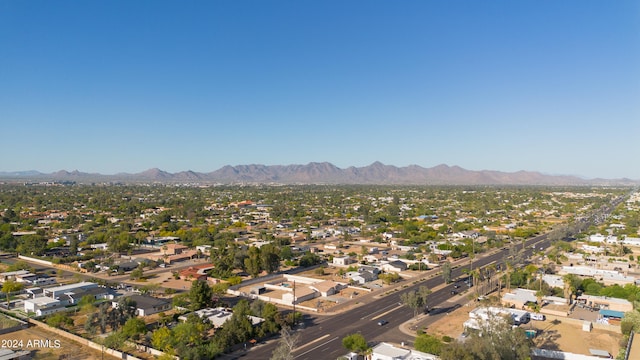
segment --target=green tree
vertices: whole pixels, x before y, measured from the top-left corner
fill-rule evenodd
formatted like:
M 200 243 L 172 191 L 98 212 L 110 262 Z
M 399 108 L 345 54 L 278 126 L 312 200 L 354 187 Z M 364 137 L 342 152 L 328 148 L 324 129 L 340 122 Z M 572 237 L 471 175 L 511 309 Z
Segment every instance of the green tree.
M 142 268 L 140 267 L 139 267 L 130 272 L 130 279 L 137 280 L 142 279 L 144 276 L 144 272 Z
M 636 310 L 631 310 L 633 311 L 626 312 L 623 317 L 620 324 L 622 333 L 628 336 L 632 331 L 636 333 L 640 332 L 640 311 Z
M 415 349 L 419 351 L 436 355 L 440 355 L 444 346 L 443 342 L 437 338 L 428 334 L 421 334 L 416 337 L 414 344 Z
M 387 285 L 400 280 L 400 276 L 396 273 L 387 273 L 379 275 L 379 277 L 383 282 L 383 283 L 387 284 Z
M 202 345 L 207 335 L 207 327 L 201 318 L 193 314 L 189 314 L 186 321 L 180 323 L 173 328 L 172 333 L 176 346 L 197 346 Z M 178 350 L 179 354 L 182 350 Z
M 414 310 L 414 317 L 416 317 L 420 311 L 426 309 L 428 302 L 428 295 L 432 292 L 425 286 L 421 286 L 416 290 L 407 292 L 402 294 L 400 298 L 403 304 Z
M 321 261 L 320 257 L 317 254 L 309 252 L 306 252 L 300 259 L 298 264 L 302 267 L 307 267 L 319 264 Z
M 457 360 L 461 359 L 486 360 L 522 360 L 529 359 L 531 350 L 532 342 L 526 336 L 524 329 L 519 327 L 512 329 L 512 321 L 510 317 L 495 315 L 483 321 L 479 321 L 480 330 L 471 332 L 469 337 L 465 339 L 464 343 L 456 342 L 443 347 L 440 357 L 444 360 Z
M 23 284 L 17 282 L 12 280 L 7 280 L 3 283 L 2 288 L 2 292 L 6 293 L 7 307 L 8 309 L 10 306 L 10 293 L 14 292 L 19 291 L 23 288 Z
M 452 271 L 450 262 L 446 261 L 448 262 L 444 262 L 442 266 L 442 276 L 445 283 L 446 284 L 448 284 L 451 280 L 451 271 Z
M 281 248 L 280 255 L 281 259 L 286 260 L 290 260 L 293 258 L 293 254 L 292 250 L 290 246 L 284 246 Z
M 104 346 L 108 348 L 115 349 L 121 349 L 126 341 L 126 337 L 124 335 L 121 331 L 116 331 L 108 335 L 104 340 Z
M 172 349 L 173 345 L 173 338 L 171 330 L 164 325 L 153 332 L 151 338 L 151 343 L 154 348 L 159 349 L 163 351 L 168 351 Z
M 280 250 L 276 248 L 273 244 L 267 244 L 261 247 L 260 252 L 261 263 L 264 269 L 270 274 L 277 271 L 280 267 L 280 261 L 281 259 L 279 254 Z
M 273 304 L 269 303 L 265 303 L 258 315 L 264 319 L 264 321 L 261 325 L 262 336 L 265 336 L 269 334 L 274 334 L 280 330 L 280 325 L 279 325 L 282 321 L 277 307 Z
M 37 235 L 26 235 L 19 238 L 18 242 L 17 251 L 22 254 L 29 256 L 38 256 L 43 254 L 46 249 L 47 239 L 40 235 L 36 234 Z
M 74 325 L 74 322 L 72 318 L 65 314 L 60 312 L 53 314 L 49 317 L 48 317 L 46 321 L 47 325 L 58 328 L 70 327 Z
M 248 257 L 244 259 L 245 268 L 248 273 L 254 278 L 258 277 L 258 276 L 262 270 L 262 266 L 260 254 L 260 249 L 252 246 L 248 251 Z
M 193 311 L 208 307 L 213 305 L 213 292 L 211 288 L 206 281 L 202 281 L 197 280 L 193 281 L 189 293 L 189 298 L 191 301 L 191 308 Z
M 138 340 L 140 335 L 147 332 L 145 321 L 140 318 L 134 317 L 127 320 L 123 326 L 121 331 L 125 337 L 131 339 Z
M 8 266 L 7 271 L 12 272 L 12 271 L 27 270 L 31 272 L 35 271 L 34 270 L 32 266 L 28 263 L 26 261 L 20 260 L 12 264 L 13 265 Z
M 78 307 L 87 312 L 91 312 L 95 307 L 94 305 L 96 301 L 95 297 L 91 295 L 86 295 L 82 297 L 78 303 Z
M 359 333 L 356 333 L 345 336 L 342 340 L 342 345 L 348 350 L 360 354 L 364 354 L 369 348 L 366 340 L 363 335 Z

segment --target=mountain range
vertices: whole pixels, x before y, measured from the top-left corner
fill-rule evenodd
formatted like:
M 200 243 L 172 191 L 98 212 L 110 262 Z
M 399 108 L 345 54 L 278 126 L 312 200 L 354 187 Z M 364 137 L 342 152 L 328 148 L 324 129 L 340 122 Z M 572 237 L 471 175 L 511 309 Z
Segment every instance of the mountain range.
M 8 172 L 0 172 L 0 179 L 11 180 L 46 181 L 72 181 L 77 183 L 108 182 L 141 183 L 139 182 L 231 184 L 353 184 L 404 185 L 563 185 L 612 185 L 635 186 L 640 185 L 640 181 L 627 179 L 586 179 L 575 176 L 561 175 L 547 175 L 537 172 L 526 171 L 508 172 L 485 170 L 477 171 L 464 169 L 458 166 L 439 165 L 429 168 L 414 165 L 399 167 L 375 162 L 368 166 L 341 168 L 327 162 L 313 162 L 305 165 L 251 165 L 225 166 L 212 172 L 204 173 L 189 171 L 171 173 L 155 168 L 134 174 L 120 173 L 113 175 L 106 175 L 95 173 L 86 173 L 75 170 L 70 172 L 64 170 L 47 174 L 36 171 Z

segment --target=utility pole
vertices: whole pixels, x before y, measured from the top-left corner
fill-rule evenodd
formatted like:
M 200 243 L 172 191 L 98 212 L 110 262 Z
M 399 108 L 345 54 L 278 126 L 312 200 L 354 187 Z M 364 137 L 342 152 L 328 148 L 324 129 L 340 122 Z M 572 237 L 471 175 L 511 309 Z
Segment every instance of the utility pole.
M 296 287 L 296 283 L 294 279 L 293 284 L 293 307 L 292 326 L 292 330 L 295 326 L 296 322 L 296 297 L 295 293 Z
M 475 243 L 473 238 L 471 238 L 472 246 L 472 252 L 470 258 L 470 269 L 468 281 L 469 281 L 469 287 L 471 287 L 471 284 L 473 280 L 473 260 L 475 253 Z

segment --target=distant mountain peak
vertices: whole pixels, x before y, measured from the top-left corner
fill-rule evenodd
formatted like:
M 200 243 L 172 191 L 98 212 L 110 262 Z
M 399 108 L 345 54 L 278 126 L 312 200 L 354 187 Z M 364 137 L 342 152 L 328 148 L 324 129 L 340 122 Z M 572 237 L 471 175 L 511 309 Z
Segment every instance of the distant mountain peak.
M 49 174 L 43 174 L 35 171 L 7 173 L 0 172 L 0 178 L 46 180 L 46 179 L 79 181 L 130 182 L 143 182 L 148 181 L 174 183 L 224 183 L 228 184 L 241 183 L 316 184 L 357 184 L 420 185 L 590 185 L 614 185 L 639 186 L 640 182 L 636 180 L 622 179 L 615 180 L 597 179 L 589 180 L 574 176 L 546 175 L 536 172 L 521 170 L 513 173 L 486 170 L 478 171 L 467 170 L 461 167 L 442 164 L 429 168 L 413 165 L 402 167 L 386 165 L 379 161 L 363 167 L 350 167 L 342 169 L 329 162 L 311 162 L 305 165 L 270 165 L 254 164 L 233 166 L 229 165 L 208 173 L 201 173 L 189 170 L 171 174 L 158 168 L 152 168 L 137 174 L 122 173 L 114 175 L 88 174 L 75 170 L 71 172 L 64 170 Z

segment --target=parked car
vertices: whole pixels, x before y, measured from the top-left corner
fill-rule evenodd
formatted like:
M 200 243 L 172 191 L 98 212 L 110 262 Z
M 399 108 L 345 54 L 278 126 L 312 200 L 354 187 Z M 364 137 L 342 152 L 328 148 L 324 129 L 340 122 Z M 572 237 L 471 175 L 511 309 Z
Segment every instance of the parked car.
M 535 313 L 531 313 L 530 316 L 531 319 L 534 320 L 542 321 L 546 320 L 546 316 L 543 314 Z

